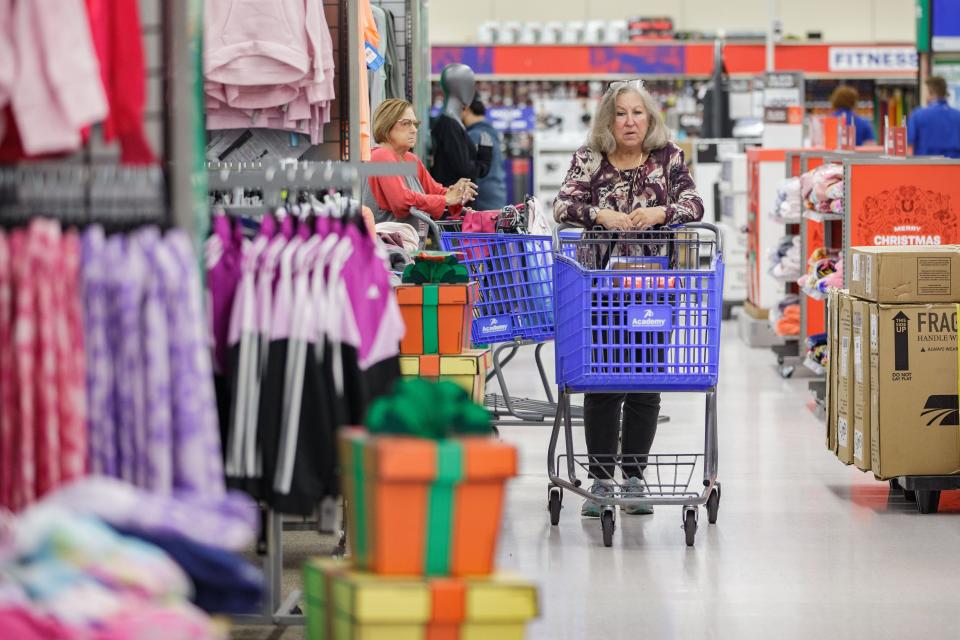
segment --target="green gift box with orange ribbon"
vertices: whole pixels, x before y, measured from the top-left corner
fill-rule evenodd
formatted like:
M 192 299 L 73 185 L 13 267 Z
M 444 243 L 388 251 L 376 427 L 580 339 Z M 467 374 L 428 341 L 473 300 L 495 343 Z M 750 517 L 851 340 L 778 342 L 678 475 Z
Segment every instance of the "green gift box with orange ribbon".
M 389 577 L 353 570 L 344 561 L 318 558 L 308 562 L 304 569 L 304 583 L 307 638 L 314 640 L 523 640 L 528 622 L 539 615 L 539 599 L 536 585 L 504 572 L 481 578 L 439 578 Z
M 377 400 L 368 412 L 368 430 L 353 428 L 340 431 L 340 456 L 351 550 L 356 567 L 385 575 L 471 576 L 486 575 L 492 571 L 503 508 L 506 480 L 517 474 L 518 458 L 516 448 L 484 434 L 491 434 L 489 413 L 471 401 L 464 390 L 450 382 L 433 383 L 419 379 L 399 381 L 394 396 Z

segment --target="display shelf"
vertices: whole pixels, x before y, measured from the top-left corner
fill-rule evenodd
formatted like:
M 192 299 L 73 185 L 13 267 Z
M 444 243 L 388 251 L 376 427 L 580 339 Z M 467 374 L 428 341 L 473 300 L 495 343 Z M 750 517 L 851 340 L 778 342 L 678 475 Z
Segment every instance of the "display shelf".
M 823 213 L 810 210 L 805 210 L 803 216 L 806 219 L 814 222 L 821 223 L 837 221 L 841 221 L 845 219 L 844 214 L 827 213 Z

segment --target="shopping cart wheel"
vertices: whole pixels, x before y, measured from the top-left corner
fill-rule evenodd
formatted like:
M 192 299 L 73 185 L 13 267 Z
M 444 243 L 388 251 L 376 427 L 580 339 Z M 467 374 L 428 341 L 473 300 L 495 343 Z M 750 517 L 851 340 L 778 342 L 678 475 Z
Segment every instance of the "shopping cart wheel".
M 604 509 L 601 514 L 601 523 L 604 547 L 611 547 L 613 542 L 613 537 L 615 526 L 614 509 Z
M 548 509 L 550 514 L 550 519 L 551 525 L 555 526 L 559 524 L 560 516 L 560 512 L 562 508 L 562 490 L 558 487 L 551 487 L 549 491 Z
M 790 379 L 793 375 L 795 371 L 795 366 L 789 365 L 782 365 L 780 368 L 780 374 L 782 378 L 786 379 Z
M 923 514 L 933 514 L 938 512 L 940 496 L 940 490 L 916 490 L 916 499 L 919 512 Z
M 697 529 L 697 510 L 692 508 L 684 510 L 684 525 L 686 544 L 689 548 L 694 546 Z
M 711 492 L 706 504 L 709 524 L 716 524 L 718 516 L 719 505 L 721 496 L 720 486 L 716 485 Z

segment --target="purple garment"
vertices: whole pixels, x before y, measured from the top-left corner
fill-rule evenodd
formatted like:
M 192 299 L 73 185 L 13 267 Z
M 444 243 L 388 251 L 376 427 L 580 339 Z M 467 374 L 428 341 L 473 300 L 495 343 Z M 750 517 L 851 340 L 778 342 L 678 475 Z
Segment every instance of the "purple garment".
M 128 242 L 123 236 L 115 235 L 107 240 L 104 256 L 105 275 L 108 286 L 108 322 L 114 372 L 118 372 L 114 379 L 114 406 L 118 447 L 118 477 L 142 487 L 146 482 L 145 462 L 139 459 L 146 444 L 146 409 L 142 352 L 141 307 L 146 269 L 146 261 L 137 244 Z
M 149 263 L 149 272 L 146 276 L 143 305 L 141 310 L 144 339 L 142 349 L 147 417 L 145 449 L 142 456 L 145 462 L 145 484 L 141 485 L 157 493 L 170 494 L 173 490 L 173 409 L 169 333 L 163 287 L 159 276 L 162 253 L 168 251 L 164 244 L 159 230 L 155 227 L 148 227 L 139 231 L 132 240 L 140 245 Z
M 360 335 L 358 354 L 360 367 L 365 369 L 387 358 L 398 354 L 398 345 L 404 333 L 403 321 L 397 322 L 396 300 L 383 257 L 377 253 L 375 246 L 367 234 L 362 232 L 354 225 L 348 225 L 346 233 L 354 246 L 342 274 L 349 296 L 355 322 Z
M 161 275 L 164 290 L 169 332 L 173 403 L 174 489 L 210 497 L 222 497 L 225 492 L 222 458 L 211 358 L 206 344 L 200 285 L 193 248 L 189 237 L 180 229 L 167 233 L 165 242 L 173 259 L 163 261 Z
M 118 476 L 117 426 L 114 412 L 115 400 L 113 376 L 114 365 L 108 333 L 109 313 L 108 288 L 105 279 L 104 251 L 107 242 L 102 227 L 92 226 L 83 234 L 81 252 L 81 277 L 84 335 L 86 356 L 87 418 L 89 443 L 88 454 L 88 466 L 90 473 Z
M 229 218 L 224 215 L 218 215 L 213 217 L 213 234 L 206 240 L 205 249 L 207 272 L 207 288 L 209 299 L 214 345 L 214 367 L 217 372 L 226 372 L 228 347 L 227 341 L 231 312 L 241 276 L 241 265 L 243 241 L 242 229 L 233 230 Z
M 46 499 L 46 503 L 57 505 L 73 513 L 93 515 L 112 525 L 139 528 L 149 531 L 172 533 L 193 541 L 232 551 L 242 551 L 252 543 L 258 533 L 259 517 L 257 506 L 251 498 L 239 492 L 230 492 L 218 497 L 203 496 L 192 494 L 158 495 L 106 477 L 89 477 L 70 484 L 50 494 Z

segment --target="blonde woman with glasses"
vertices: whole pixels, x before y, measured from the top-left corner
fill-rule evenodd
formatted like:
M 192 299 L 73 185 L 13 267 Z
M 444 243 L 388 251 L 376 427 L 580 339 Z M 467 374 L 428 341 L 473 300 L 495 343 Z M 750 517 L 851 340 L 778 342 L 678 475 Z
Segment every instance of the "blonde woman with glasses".
M 448 211 L 454 215 L 466 204 L 476 198 L 477 186 L 465 178 L 448 188 L 436 182 L 416 155 L 411 152 L 416 145 L 418 132 L 422 123 L 418 120 L 410 103 L 399 99 L 387 99 L 379 106 L 374 115 L 373 136 L 379 146 L 372 151 L 371 162 L 416 162 L 418 167 L 417 175 L 404 177 L 372 177 L 368 179 L 369 194 L 364 195 L 363 202 L 374 210 L 377 223 L 398 221 L 417 226 L 410 214 L 411 207 L 420 210 L 438 220 Z
M 576 151 L 554 206 L 555 219 L 560 223 L 570 223 L 588 229 L 598 226 L 611 231 L 643 230 L 701 220 L 704 206 L 687 168 L 682 150 L 673 143 L 657 103 L 640 80 L 612 83 L 599 102 L 586 145 Z M 623 454 L 645 456 L 652 447 L 659 419 L 660 395 L 656 393 L 591 393 L 584 396 L 584 420 L 588 454 L 602 456 L 591 461 L 590 476 L 594 482 L 590 492 L 600 496 L 611 496 L 615 471 L 603 456 L 617 455 L 620 442 Z M 624 498 L 642 496 L 644 464 L 621 466 L 625 484 Z M 599 517 L 601 509 L 596 501 L 586 500 L 581 511 L 582 516 Z M 626 514 L 652 514 L 652 506 L 625 508 Z

